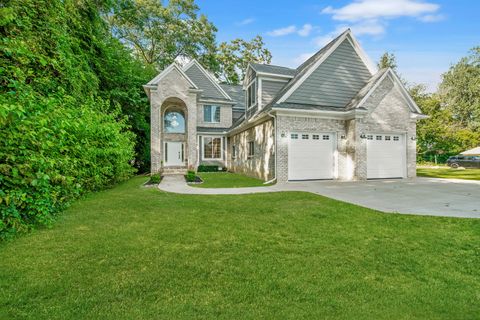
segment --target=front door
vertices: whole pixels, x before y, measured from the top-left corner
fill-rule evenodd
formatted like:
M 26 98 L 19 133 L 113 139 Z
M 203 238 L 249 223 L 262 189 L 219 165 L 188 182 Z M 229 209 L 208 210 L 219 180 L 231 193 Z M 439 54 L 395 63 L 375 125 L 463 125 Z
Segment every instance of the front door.
M 183 166 L 184 164 L 184 152 L 183 143 L 181 142 L 165 142 L 165 166 Z

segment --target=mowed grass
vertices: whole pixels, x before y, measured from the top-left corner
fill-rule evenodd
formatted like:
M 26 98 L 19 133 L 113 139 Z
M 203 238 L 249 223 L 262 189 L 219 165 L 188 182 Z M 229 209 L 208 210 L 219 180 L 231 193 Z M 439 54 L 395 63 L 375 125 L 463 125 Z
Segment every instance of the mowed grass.
M 200 184 L 192 185 L 192 186 L 204 188 L 231 188 L 250 187 L 254 187 L 265 186 L 264 181 L 254 178 L 239 174 L 227 172 L 200 172 L 196 174 L 204 181 Z
M 476 180 L 480 180 L 480 169 L 470 169 L 460 170 L 447 167 L 442 168 L 417 168 L 417 175 L 419 176 L 437 178 L 448 178 L 459 179 Z
M 135 178 L 110 190 L 89 195 L 62 214 L 58 222 L 50 229 L 39 230 L 0 245 L 0 319 L 333 319 L 478 319 L 480 312 L 480 220 L 386 214 L 311 194 L 298 192 L 224 196 L 179 195 L 139 187 L 147 178 Z

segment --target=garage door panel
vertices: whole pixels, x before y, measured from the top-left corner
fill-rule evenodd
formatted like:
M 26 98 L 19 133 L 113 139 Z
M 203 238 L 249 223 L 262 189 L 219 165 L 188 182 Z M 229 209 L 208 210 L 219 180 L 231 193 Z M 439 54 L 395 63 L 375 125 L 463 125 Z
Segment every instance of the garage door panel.
M 288 170 L 289 180 L 327 179 L 332 179 L 334 163 L 333 158 L 333 134 L 329 133 L 300 133 L 296 134 L 294 133 L 290 136 Z M 296 139 L 292 139 L 293 136 L 299 137 Z
M 406 147 L 404 141 L 404 135 L 398 134 L 369 134 L 367 137 L 367 178 L 375 179 L 376 178 L 399 178 L 404 177 L 404 175 L 406 164 Z

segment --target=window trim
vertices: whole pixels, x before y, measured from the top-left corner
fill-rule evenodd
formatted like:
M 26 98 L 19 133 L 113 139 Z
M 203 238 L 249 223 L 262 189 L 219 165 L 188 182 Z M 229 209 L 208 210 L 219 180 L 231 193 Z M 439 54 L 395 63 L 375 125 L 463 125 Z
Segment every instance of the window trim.
M 221 106 L 214 104 L 203 104 L 203 121 L 204 123 L 213 124 L 217 124 L 221 122 Z M 215 107 L 219 109 L 219 120 L 217 121 L 213 121 L 215 116 L 215 112 L 211 112 L 211 121 L 205 121 L 205 111 L 206 107 Z
M 201 148 L 202 154 L 202 160 L 207 160 L 205 161 L 214 160 L 223 160 L 223 151 L 224 153 L 223 146 L 223 136 L 216 136 L 208 135 L 206 136 L 202 136 L 202 150 Z M 205 155 L 205 138 L 209 138 L 213 139 L 217 138 L 220 139 L 220 157 L 218 158 L 206 158 Z
M 256 77 L 246 86 L 245 100 L 246 110 L 248 110 L 256 106 L 258 102 L 258 94 L 257 90 L 258 90 Z M 255 99 L 255 101 L 250 105 L 248 105 L 249 92 L 249 88 L 253 85 L 254 85 Z
M 247 159 L 252 159 L 255 155 L 255 141 L 253 140 L 251 140 L 247 142 Z M 252 146 L 250 149 L 250 145 Z

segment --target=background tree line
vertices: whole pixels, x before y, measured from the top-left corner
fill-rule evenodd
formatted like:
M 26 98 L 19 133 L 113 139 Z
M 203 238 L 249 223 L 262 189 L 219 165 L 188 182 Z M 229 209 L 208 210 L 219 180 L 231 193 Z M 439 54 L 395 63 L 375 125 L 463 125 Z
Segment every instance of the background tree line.
M 420 108 L 430 118 L 417 122 L 417 149 L 419 161 L 435 161 L 444 162 L 450 156 L 480 145 L 480 47 L 476 47 L 470 50 L 469 55 L 454 64 L 442 76 L 442 80 L 436 92 L 427 93 L 424 85 L 420 84 L 416 85 L 405 83 L 410 93 Z M 378 68 L 390 67 L 396 71 L 397 67 L 395 55 L 387 52 L 379 59 Z

